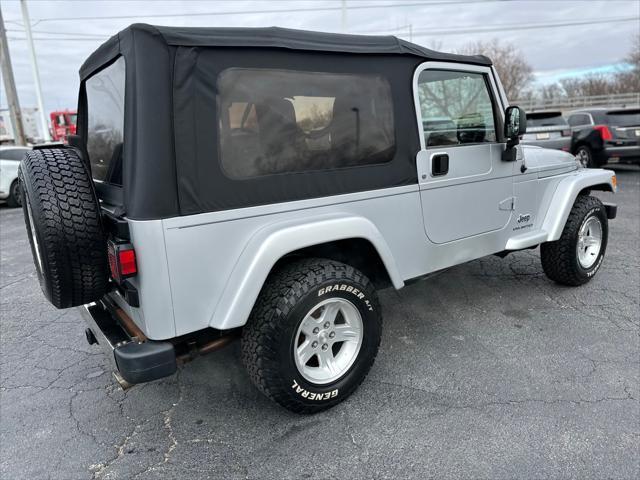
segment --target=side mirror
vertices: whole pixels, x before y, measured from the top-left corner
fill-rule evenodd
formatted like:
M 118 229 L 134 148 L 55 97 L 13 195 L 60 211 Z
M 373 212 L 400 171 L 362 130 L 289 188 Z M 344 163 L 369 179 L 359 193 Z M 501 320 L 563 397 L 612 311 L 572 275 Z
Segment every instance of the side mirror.
M 527 125 L 526 114 L 523 109 L 517 106 L 511 106 L 506 109 L 505 116 L 505 122 L 504 131 L 505 137 L 509 140 L 519 140 L 519 136 L 525 134 Z
M 523 109 L 517 106 L 511 106 L 506 109 L 505 114 L 504 134 L 507 140 L 506 149 L 503 153 L 503 160 L 508 161 L 514 161 L 516 157 L 516 153 L 515 146 L 519 144 L 520 138 L 518 138 L 526 132 L 526 114 Z

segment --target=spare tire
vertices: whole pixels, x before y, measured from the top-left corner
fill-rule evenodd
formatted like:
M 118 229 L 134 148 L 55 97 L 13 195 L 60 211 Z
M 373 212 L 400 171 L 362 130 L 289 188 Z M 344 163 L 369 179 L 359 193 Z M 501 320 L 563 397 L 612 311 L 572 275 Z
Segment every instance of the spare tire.
M 98 300 L 106 293 L 108 285 L 108 267 L 106 239 L 102 227 L 99 205 L 88 169 L 76 151 L 70 148 L 37 149 L 28 152 L 19 169 L 19 177 L 22 187 L 22 203 L 26 227 L 41 288 L 49 301 L 58 308 L 67 308 L 81 305 Z

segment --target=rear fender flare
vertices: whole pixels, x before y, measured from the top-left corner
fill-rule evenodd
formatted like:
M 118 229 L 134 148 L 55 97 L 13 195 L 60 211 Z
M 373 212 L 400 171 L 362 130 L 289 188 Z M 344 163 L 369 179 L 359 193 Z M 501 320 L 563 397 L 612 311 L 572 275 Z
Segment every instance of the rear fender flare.
M 255 232 L 246 245 L 231 274 L 223 293 L 209 322 L 210 327 L 222 330 L 239 327 L 245 324 L 264 283 L 276 262 L 289 253 L 304 248 L 332 241 L 359 238 L 368 240 L 377 251 L 395 288 L 402 288 L 404 283 L 391 252 L 384 238 L 374 223 L 364 217 L 347 214 L 329 214 L 307 219 L 283 221 L 264 226 Z

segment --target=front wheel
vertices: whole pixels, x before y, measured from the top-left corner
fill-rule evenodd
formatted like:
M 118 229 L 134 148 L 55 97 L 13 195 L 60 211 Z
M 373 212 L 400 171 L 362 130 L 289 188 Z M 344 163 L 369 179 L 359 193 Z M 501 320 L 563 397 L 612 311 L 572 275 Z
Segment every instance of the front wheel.
M 267 396 L 289 410 L 300 413 L 312 413 L 326 409 L 346 399 L 365 378 L 376 357 L 381 337 L 382 323 L 379 306 L 373 285 L 362 273 L 350 266 L 335 261 L 320 259 L 305 259 L 290 264 L 274 274 L 263 288 L 243 333 L 242 342 L 242 358 L 253 383 Z
M 558 283 L 571 286 L 577 286 L 587 283 L 596 273 L 602 264 L 608 240 L 608 222 L 605 209 L 600 200 L 595 197 L 583 195 L 579 195 L 575 202 L 559 240 L 541 244 L 541 259 L 544 272 L 552 280 Z

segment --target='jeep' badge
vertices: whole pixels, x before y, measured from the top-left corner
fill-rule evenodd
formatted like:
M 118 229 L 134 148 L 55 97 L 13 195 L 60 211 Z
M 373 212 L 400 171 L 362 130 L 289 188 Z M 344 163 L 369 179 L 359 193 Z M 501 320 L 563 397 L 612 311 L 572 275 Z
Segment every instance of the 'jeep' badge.
M 531 218 L 531 214 L 520 214 L 517 220 L 517 222 L 518 224 L 525 223 L 529 222 Z
M 513 231 L 517 231 L 530 228 L 533 227 L 533 223 L 531 223 L 532 215 L 529 213 L 525 214 L 521 214 L 517 217 L 516 221 L 516 225 L 513 229 Z

